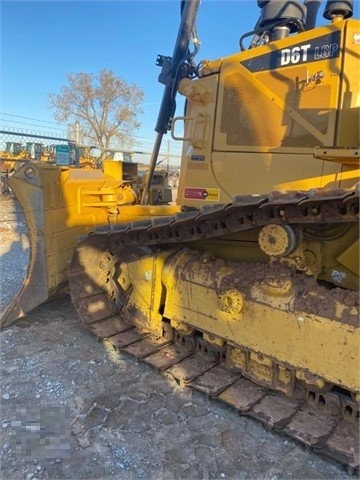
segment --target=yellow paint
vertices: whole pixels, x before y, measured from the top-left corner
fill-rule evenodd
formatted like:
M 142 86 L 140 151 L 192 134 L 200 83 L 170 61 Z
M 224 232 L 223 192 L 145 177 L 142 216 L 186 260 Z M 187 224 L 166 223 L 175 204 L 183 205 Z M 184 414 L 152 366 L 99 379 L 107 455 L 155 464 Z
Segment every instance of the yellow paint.
M 260 289 L 248 273 L 247 278 L 249 293 L 245 295 L 244 306 L 240 314 L 234 310 L 222 309 L 219 303 L 220 286 L 227 278 L 231 278 L 228 266 L 215 268 L 214 262 L 208 261 L 202 263 L 198 256 L 184 250 L 166 262 L 162 277 L 166 290 L 166 299 L 164 317 L 175 318 L 195 329 L 206 332 L 221 338 L 233 345 L 263 355 L 265 364 L 269 364 L 269 359 L 274 359 L 282 365 L 300 371 L 307 371 L 324 380 L 355 391 L 360 391 L 360 379 L 358 373 L 360 358 L 360 327 L 343 323 L 332 318 L 327 318 L 295 309 L 292 296 L 288 290 L 288 284 L 282 292 L 262 292 L 262 297 L 255 293 Z M 240 274 L 234 267 L 234 278 Z M 314 283 L 314 295 L 316 296 L 316 287 Z M 239 294 L 244 295 L 240 290 Z
M 339 185 L 345 181 L 350 180 L 354 184 L 359 181 L 359 171 L 357 168 L 356 170 L 342 171 L 336 174 L 328 175 L 324 175 L 320 177 L 311 177 L 299 180 L 292 182 L 280 183 L 275 185 L 275 189 L 284 190 L 307 190 L 313 188 L 314 185 L 316 185 L 320 188 L 330 184 Z

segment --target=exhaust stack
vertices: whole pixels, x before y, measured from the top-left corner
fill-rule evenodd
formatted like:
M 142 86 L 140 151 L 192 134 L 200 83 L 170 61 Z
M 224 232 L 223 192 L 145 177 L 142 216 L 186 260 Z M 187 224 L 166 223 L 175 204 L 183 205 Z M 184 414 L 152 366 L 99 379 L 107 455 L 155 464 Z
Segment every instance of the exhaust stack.
M 353 15 L 353 0 L 346 0 L 340 1 L 332 0 L 328 0 L 326 4 L 323 16 L 329 20 L 333 20 L 336 18 L 344 19 L 349 18 Z
M 310 30 L 314 28 L 315 28 L 316 24 L 317 14 L 320 6 L 322 2 L 322 0 L 305 0 L 304 5 L 306 9 L 306 15 L 305 30 Z
M 280 0 L 258 0 L 258 5 L 261 9 L 261 14 L 258 26 L 262 29 L 268 29 L 269 33 L 269 41 L 273 41 L 287 37 L 291 33 L 305 30 L 306 8 L 297 0 L 286 1 Z

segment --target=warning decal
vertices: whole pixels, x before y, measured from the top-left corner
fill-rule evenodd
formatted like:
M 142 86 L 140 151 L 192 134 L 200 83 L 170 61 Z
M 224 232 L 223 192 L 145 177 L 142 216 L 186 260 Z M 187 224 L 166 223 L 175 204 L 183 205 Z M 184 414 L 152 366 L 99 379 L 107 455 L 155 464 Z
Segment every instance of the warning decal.
M 220 189 L 216 188 L 201 188 L 185 187 L 184 192 L 184 198 L 187 199 L 207 201 L 219 201 L 220 195 Z

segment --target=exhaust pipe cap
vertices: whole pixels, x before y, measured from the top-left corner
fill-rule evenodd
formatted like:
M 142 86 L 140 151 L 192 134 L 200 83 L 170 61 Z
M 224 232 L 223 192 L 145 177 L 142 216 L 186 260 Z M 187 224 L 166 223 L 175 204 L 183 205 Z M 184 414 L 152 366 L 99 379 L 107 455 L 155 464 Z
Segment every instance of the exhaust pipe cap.
M 328 0 L 323 13 L 324 18 L 331 20 L 335 16 L 339 16 L 345 19 L 350 18 L 353 14 L 353 1 L 349 0 L 340 1 L 332 0 Z

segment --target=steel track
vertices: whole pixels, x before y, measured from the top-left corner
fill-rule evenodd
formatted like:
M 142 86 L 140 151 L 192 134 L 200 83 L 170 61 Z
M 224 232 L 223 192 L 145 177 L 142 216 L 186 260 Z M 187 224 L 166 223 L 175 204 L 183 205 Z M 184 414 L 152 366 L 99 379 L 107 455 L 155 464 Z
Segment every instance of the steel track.
M 227 368 L 224 354 L 219 355 L 207 347 L 200 336 L 183 336 L 165 324 L 164 334 L 160 338 L 149 332 L 141 331 L 131 324 L 131 315 L 126 314 L 126 296 L 122 296 L 115 288 L 112 279 L 117 263 L 125 258 L 132 248 L 141 248 L 145 245 L 167 246 L 202 239 L 215 238 L 268 224 L 329 224 L 358 222 L 359 191 L 336 190 L 330 194 L 318 190 L 306 194 L 295 192 L 284 194 L 273 193 L 267 196 L 235 197 L 233 204 L 204 207 L 200 210 L 186 211 L 172 217 L 158 218 L 146 221 L 100 227 L 91 235 L 79 243 L 70 268 L 69 277 L 72 301 L 84 325 L 99 338 L 176 379 L 182 385 L 193 388 L 232 406 L 242 414 L 256 419 L 270 429 L 285 434 L 313 450 L 334 459 L 347 467 L 349 473 L 359 472 L 359 405 L 343 392 L 331 392 L 327 393 L 308 391 L 306 395 L 290 397 L 254 383 L 240 374 Z

